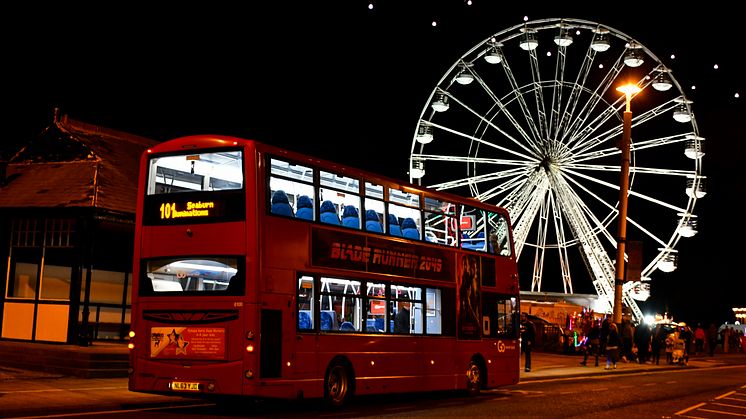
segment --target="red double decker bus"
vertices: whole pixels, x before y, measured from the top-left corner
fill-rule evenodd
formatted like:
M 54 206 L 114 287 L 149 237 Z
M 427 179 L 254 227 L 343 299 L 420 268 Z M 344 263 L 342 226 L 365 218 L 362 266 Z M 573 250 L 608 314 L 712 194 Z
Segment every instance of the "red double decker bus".
M 476 394 L 480 389 L 517 383 L 519 375 L 519 288 L 516 262 L 507 211 L 475 200 L 442 193 L 246 139 L 205 135 L 172 139 L 147 150 L 141 161 L 135 246 L 129 388 L 135 392 L 191 394 L 204 397 L 238 395 L 260 398 L 324 398 L 332 405 L 342 405 L 355 395 L 443 390 L 466 390 Z

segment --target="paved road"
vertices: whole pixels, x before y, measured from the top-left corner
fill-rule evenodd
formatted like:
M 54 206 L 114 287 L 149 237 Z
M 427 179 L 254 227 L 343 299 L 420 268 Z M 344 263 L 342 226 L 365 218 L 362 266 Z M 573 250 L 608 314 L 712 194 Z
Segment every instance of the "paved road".
M 148 407 L 196 404 L 197 400 L 176 396 L 163 396 L 129 392 L 126 378 L 96 378 L 88 379 L 41 372 L 29 371 L 7 367 L 0 367 L 0 417 L 15 417 L 13 416 L 56 414 L 94 409 L 98 411 Z M 598 374 L 621 374 L 652 370 L 684 368 L 703 368 L 719 366 L 726 364 L 746 364 L 746 354 L 717 354 L 713 357 L 695 357 L 691 359 L 688 366 L 639 364 L 633 363 L 619 363 L 617 370 L 604 370 L 603 365 L 596 367 L 585 367 L 579 364 L 581 357 L 549 353 L 533 353 L 531 373 L 521 370 L 520 377 L 521 383 L 527 383 L 531 381 Z

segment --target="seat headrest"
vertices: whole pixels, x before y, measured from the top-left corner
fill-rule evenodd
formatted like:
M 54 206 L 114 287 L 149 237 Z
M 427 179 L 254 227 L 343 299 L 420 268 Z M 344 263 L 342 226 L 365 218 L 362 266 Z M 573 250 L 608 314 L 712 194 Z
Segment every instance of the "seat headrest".
M 401 227 L 402 229 L 413 228 L 417 229 L 415 221 L 410 217 L 406 217 L 402 222 Z
M 302 195 L 298 197 L 297 206 L 299 208 L 313 208 L 313 204 L 311 198 L 306 195 Z
M 371 209 L 367 210 L 366 211 L 366 221 L 380 221 L 380 220 L 376 211 Z
M 271 203 L 274 204 L 280 203 L 289 204 L 289 199 L 286 193 L 282 190 L 277 190 L 272 194 Z
M 358 216 L 358 212 L 357 208 L 351 205 L 347 205 L 346 207 L 345 205 L 343 212 L 342 217 L 356 217 Z
M 332 212 L 336 214 L 336 208 L 332 202 L 328 200 L 324 200 L 326 201 L 323 201 L 320 208 L 320 212 L 323 213 L 328 212 Z
M 399 223 L 398 219 L 396 215 L 390 213 L 389 215 L 388 213 L 388 221 L 389 225 L 399 225 Z

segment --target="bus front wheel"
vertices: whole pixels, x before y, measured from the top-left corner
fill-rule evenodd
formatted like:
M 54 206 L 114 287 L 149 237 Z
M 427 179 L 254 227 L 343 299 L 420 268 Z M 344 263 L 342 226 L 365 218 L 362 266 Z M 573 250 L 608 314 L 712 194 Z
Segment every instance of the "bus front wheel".
M 328 404 L 334 407 L 339 407 L 347 403 L 352 396 L 354 387 L 350 369 L 343 363 L 335 363 L 328 369 L 325 380 L 325 399 Z
M 483 374 L 482 368 L 478 362 L 474 361 L 470 361 L 467 368 L 466 372 L 467 382 L 467 391 L 469 395 L 474 396 L 479 394 L 482 386 Z

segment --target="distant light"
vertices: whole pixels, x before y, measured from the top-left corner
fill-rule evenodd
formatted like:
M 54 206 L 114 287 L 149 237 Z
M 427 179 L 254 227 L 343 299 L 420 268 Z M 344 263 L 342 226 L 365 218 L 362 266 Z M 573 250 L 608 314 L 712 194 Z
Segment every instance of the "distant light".
M 524 16 L 523 20 L 526 21 L 528 21 L 528 16 Z
M 719 70 L 719 65 L 717 64 L 715 64 L 713 68 L 717 70 L 718 68 Z
M 740 95 L 737 91 L 734 96 L 736 98 L 740 98 Z
M 549 57 L 552 55 L 551 51 L 548 51 L 547 54 L 548 58 Z
M 473 5 L 472 4 L 472 0 L 467 0 L 466 4 L 469 6 Z
M 675 57 L 676 59 L 675 54 L 671 54 L 670 58 L 673 59 L 675 59 Z
M 369 2 L 368 9 L 371 10 L 375 7 L 374 6 L 372 2 L 370 4 Z
M 604 68 L 603 64 L 599 64 L 599 68 L 602 69 Z
M 431 24 L 434 28 L 435 27 L 437 26 L 437 21 L 433 20 Z
M 582 32 L 578 29 L 577 31 L 576 29 L 576 35 L 580 35 L 581 33 Z
M 691 90 L 696 90 L 696 85 L 692 85 L 691 88 Z

